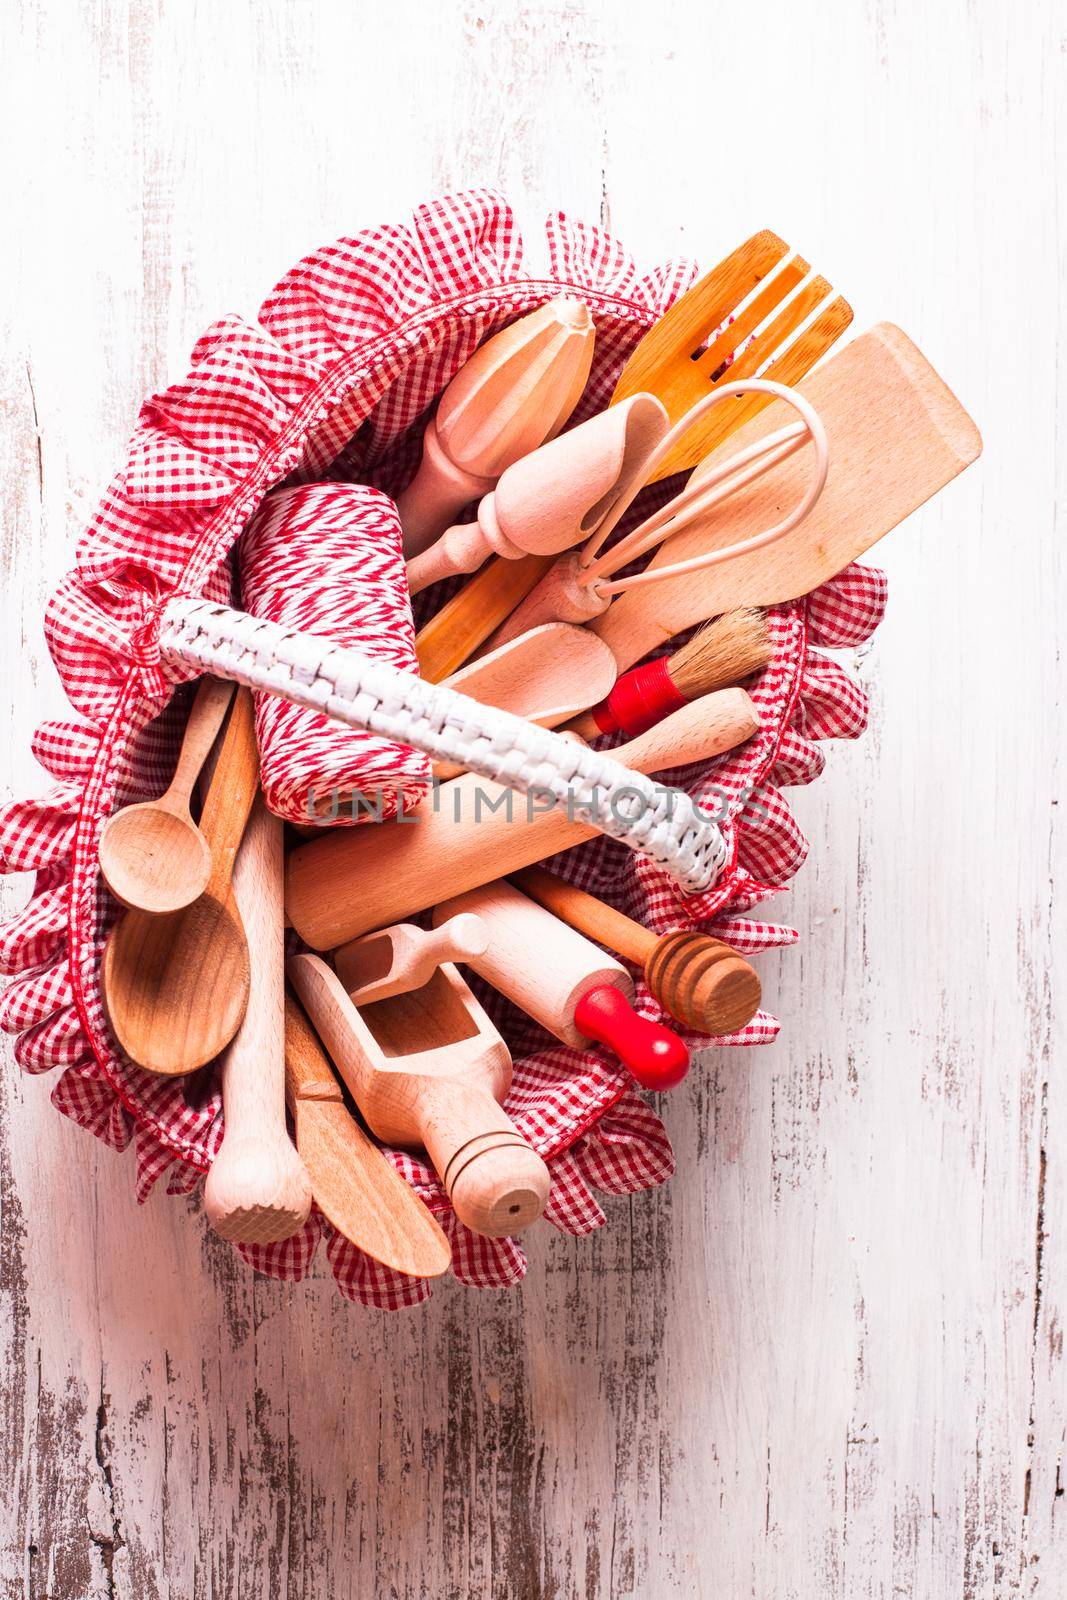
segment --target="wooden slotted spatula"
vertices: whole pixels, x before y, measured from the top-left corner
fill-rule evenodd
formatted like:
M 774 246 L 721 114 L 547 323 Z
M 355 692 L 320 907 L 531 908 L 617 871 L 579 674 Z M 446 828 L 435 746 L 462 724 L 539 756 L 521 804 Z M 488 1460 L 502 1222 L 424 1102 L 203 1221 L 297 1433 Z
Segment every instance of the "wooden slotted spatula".
M 747 240 L 682 296 L 651 328 L 632 353 L 619 378 L 611 400 L 612 406 L 644 390 L 655 395 L 665 406 L 672 426 L 711 389 L 754 375 L 792 385 L 805 375 L 846 330 L 853 318 L 852 307 L 819 275 L 777 235 L 766 229 Z M 695 425 L 655 470 L 655 481 L 692 467 L 770 401 L 766 396 L 752 395 L 739 404 L 714 409 L 703 424 Z

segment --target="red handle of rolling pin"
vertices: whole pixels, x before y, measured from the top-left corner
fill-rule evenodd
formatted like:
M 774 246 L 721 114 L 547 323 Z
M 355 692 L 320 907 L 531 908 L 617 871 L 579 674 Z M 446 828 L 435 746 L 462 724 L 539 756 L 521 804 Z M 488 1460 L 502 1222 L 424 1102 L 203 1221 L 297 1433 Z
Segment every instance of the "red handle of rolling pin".
M 614 985 L 604 985 L 587 992 L 577 1003 L 574 1014 L 574 1024 L 582 1034 L 611 1048 L 643 1087 L 656 1090 L 669 1089 L 681 1082 L 689 1069 L 689 1052 L 682 1040 L 669 1029 L 637 1015 L 623 993 Z

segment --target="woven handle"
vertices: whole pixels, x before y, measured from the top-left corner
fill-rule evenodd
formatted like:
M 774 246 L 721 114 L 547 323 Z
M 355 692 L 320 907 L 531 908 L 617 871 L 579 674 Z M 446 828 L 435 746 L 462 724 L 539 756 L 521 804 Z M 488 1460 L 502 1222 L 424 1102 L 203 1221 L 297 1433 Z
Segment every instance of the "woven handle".
M 159 643 L 164 660 L 197 668 L 320 711 L 354 727 L 377 733 L 425 752 L 434 759 L 454 762 L 482 777 L 568 808 L 575 820 L 585 821 L 654 860 L 687 892 L 700 892 L 713 885 L 726 860 L 726 846 L 718 826 L 682 792 L 666 789 L 606 755 L 512 715 L 324 640 L 205 600 L 174 599 L 165 607 Z

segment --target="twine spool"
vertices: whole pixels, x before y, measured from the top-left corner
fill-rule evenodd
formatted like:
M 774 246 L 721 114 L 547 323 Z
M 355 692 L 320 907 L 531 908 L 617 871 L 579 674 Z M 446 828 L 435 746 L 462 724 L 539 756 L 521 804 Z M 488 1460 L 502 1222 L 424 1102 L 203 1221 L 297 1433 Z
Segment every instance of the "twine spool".
M 323 482 L 278 491 L 268 496 L 245 532 L 239 550 L 239 573 L 243 604 L 251 614 L 318 635 L 409 672 L 418 672 L 413 621 L 405 574 L 400 521 L 394 503 L 384 493 L 364 485 Z M 269 694 L 256 694 L 256 728 L 263 793 L 270 811 L 294 823 L 340 826 L 392 817 L 401 803 L 410 812 L 424 796 L 430 782 L 429 760 L 421 753 L 380 736 L 348 727 L 321 714 Z

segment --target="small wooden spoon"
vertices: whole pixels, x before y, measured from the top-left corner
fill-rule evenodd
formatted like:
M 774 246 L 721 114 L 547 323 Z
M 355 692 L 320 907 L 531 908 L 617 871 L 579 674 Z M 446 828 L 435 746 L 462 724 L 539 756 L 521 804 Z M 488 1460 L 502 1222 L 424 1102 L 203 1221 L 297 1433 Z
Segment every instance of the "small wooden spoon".
M 251 692 L 243 688 L 237 695 L 203 810 L 201 828 L 211 850 L 212 870 L 204 893 L 188 907 L 160 916 L 134 909 L 127 911 L 110 936 L 102 965 L 103 994 L 109 1020 L 121 1048 L 137 1065 L 164 1075 L 188 1074 L 214 1057 L 232 1040 L 246 1013 L 250 981 L 248 947 L 231 884 L 233 865 L 257 788 L 258 771 Z
M 114 814 L 106 823 L 99 844 L 99 866 L 109 889 L 122 904 L 160 915 L 187 907 L 203 893 L 211 872 L 210 846 L 190 815 L 190 797 L 194 783 L 217 736 L 234 693 L 234 684 L 208 676 L 201 680 L 188 721 L 176 770 L 167 791 L 156 800 L 128 806 Z
M 551 729 L 591 703 L 587 697 L 591 685 L 599 685 L 602 697 L 609 694 L 616 680 L 617 670 L 614 654 L 596 635 L 583 628 L 567 624 L 551 623 L 524 633 L 443 680 L 443 686 L 454 689 L 483 704 L 499 707 Z M 466 770 L 459 762 L 445 761 L 434 763 L 434 776 L 442 782 Z

